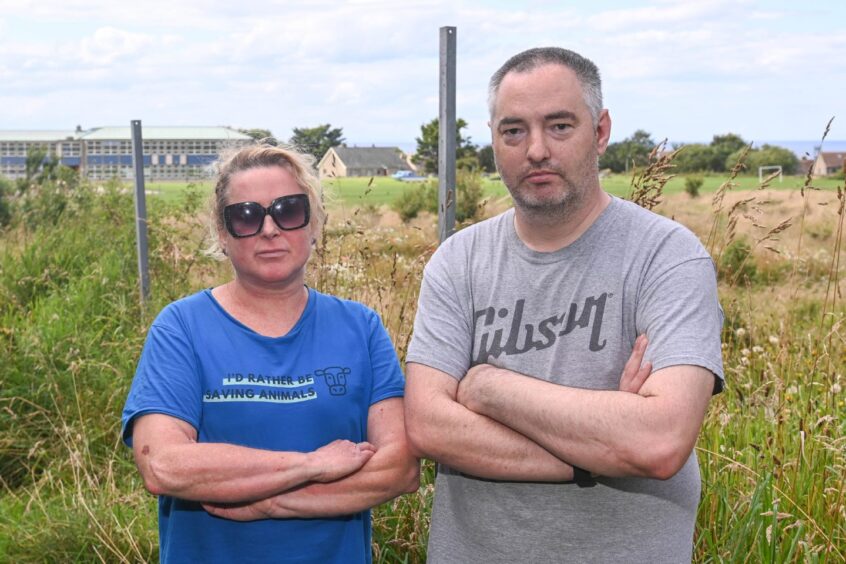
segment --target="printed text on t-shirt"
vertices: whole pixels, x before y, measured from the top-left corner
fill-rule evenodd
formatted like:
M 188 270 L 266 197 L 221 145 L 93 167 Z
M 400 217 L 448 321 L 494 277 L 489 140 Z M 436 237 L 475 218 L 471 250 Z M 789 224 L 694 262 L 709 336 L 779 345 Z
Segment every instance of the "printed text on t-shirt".
M 567 311 L 546 318 L 536 323 L 523 323 L 523 314 L 525 299 L 518 299 L 514 306 L 507 340 L 502 343 L 504 328 L 492 328 L 498 316 L 505 323 L 512 312 L 507 308 L 488 307 L 475 312 L 474 321 L 476 332 L 482 331 L 478 349 L 478 355 L 474 362 L 480 364 L 488 362 L 488 358 L 498 358 L 500 354 L 513 355 L 521 354 L 534 350 L 542 350 L 552 346 L 558 338 L 571 333 L 574 329 L 591 327 L 589 350 L 595 352 L 602 350 L 607 342 L 604 338 L 600 343 L 600 337 L 606 300 L 614 295 L 606 292 L 596 297 L 586 297 L 580 311 L 578 303 L 571 303 Z M 522 345 L 518 344 L 523 329 L 525 330 Z M 534 340 L 536 330 L 542 340 Z M 564 328 L 556 330 L 562 323 Z

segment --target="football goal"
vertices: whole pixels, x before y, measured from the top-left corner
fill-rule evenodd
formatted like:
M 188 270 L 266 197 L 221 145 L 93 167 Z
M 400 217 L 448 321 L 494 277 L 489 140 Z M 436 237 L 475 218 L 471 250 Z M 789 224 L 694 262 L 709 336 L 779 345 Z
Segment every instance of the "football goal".
M 783 182 L 783 173 L 781 165 L 775 165 L 771 166 L 759 166 L 758 170 L 759 174 L 759 183 L 763 183 L 765 172 L 768 177 L 773 176 L 773 177 L 777 174 L 779 182 Z

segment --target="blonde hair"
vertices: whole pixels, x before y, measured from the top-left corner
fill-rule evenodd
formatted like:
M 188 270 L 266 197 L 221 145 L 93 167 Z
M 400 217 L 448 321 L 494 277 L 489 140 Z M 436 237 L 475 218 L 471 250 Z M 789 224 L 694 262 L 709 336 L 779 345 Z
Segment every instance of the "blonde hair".
M 326 214 L 322 202 L 322 189 L 318 178 L 314 171 L 314 158 L 289 146 L 279 146 L 273 141 L 262 140 L 257 144 L 231 148 L 223 152 L 213 166 L 216 173 L 215 187 L 210 206 L 210 220 L 209 224 L 211 244 L 207 250 L 208 254 L 220 260 L 226 256 L 219 243 L 219 235 L 224 229 L 223 209 L 229 204 L 228 199 L 229 186 L 232 176 L 240 172 L 257 168 L 272 167 L 276 166 L 284 168 L 290 172 L 299 186 L 308 197 L 311 213 L 309 228 L 315 241 L 319 241 L 326 218 Z

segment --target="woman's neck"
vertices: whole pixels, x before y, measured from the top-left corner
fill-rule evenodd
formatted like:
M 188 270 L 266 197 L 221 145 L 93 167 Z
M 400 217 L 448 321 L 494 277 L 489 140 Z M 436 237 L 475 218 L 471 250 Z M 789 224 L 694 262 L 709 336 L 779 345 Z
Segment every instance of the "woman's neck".
M 276 288 L 258 287 L 237 278 L 233 281 L 212 289 L 212 295 L 229 314 L 240 322 L 261 335 L 272 337 L 280 337 L 286 335 L 297 323 L 305 309 L 308 299 L 308 290 L 301 282 Z

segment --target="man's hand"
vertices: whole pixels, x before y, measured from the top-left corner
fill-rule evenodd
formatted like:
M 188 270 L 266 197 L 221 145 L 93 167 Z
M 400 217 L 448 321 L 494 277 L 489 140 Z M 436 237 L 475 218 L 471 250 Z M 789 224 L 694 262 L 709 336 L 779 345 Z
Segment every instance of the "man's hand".
M 641 335 L 636 340 L 631 354 L 625 365 L 619 384 L 619 391 L 638 393 L 652 371 L 651 363 L 642 364 L 648 342 L 646 335 Z M 481 364 L 472 367 L 460 382 L 456 399 L 461 404 L 473 411 L 479 411 L 473 407 L 481 401 L 481 394 L 485 393 L 485 383 L 490 383 L 489 378 L 494 376 L 499 369 L 489 364 Z
M 315 474 L 314 481 L 321 482 L 331 482 L 342 478 L 359 470 L 376 452 L 376 448 L 368 442 L 354 443 L 350 441 L 338 439 L 309 454 L 310 463 L 315 465 Z
M 631 354 L 625 366 L 620 380 L 619 391 L 634 393 L 638 393 L 652 371 L 652 364 L 648 362 L 646 364 L 642 364 L 648 342 L 646 335 L 639 335 L 636 340 Z

